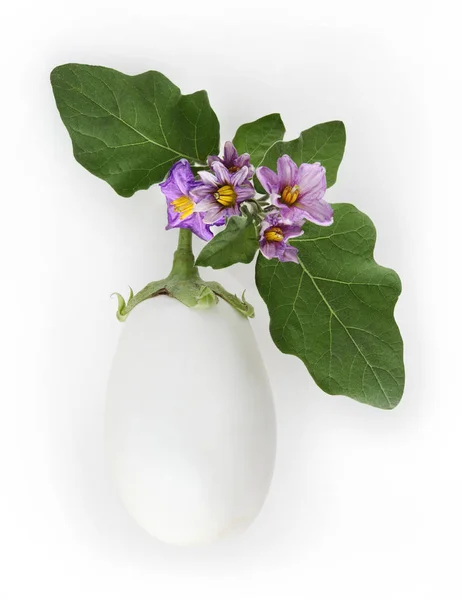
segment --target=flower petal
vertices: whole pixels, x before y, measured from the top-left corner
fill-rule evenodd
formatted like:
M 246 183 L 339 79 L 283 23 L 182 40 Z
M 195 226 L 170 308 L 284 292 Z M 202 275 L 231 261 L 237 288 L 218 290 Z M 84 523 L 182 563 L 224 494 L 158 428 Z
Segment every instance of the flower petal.
M 217 204 L 216 200 L 211 196 L 209 195 L 203 199 L 198 202 L 197 203 L 195 207 L 195 212 L 206 212 L 214 208 Z
M 189 163 L 186 159 L 182 159 L 177 162 L 172 169 L 172 173 L 175 181 L 182 193 L 182 195 L 188 195 L 191 188 L 195 184 L 194 179 L 194 175 L 192 172 L 191 167 Z
M 231 175 L 228 170 L 221 162 L 215 161 L 212 165 L 212 169 L 215 176 L 219 185 L 223 185 L 230 184 L 231 180 Z
M 306 197 L 310 199 L 322 199 L 327 189 L 326 180 L 326 169 L 319 163 L 310 164 L 304 163 L 299 167 L 298 172 L 297 182 L 300 191 L 299 198 L 301 200 Z
M 239 186 L 234 188 L 237 197 L 237 201 L 240 202 L 251 199 L 255 194 L 255 190 L 253 186 L 249 183 L 249 184 Z
M 210 226 L 205 224 L 202 219 L 201 215 L 195 214 L 187 218 L 188 219 L 181 220 L 178 218 L 175 222 L 171 221 L 167 224 L 166 229 L 169 230 L 173 228 L 178 228 L 189 229 L 199 237 L 204 240 L 208 241 L 212 239 L 213 235 L 210 229 Z
M 234 165 L 236 160 L 238 157 L 238 153 L 235 147 L 231 141 L 226 141 L 224 148 L 224 157 L 223 161 L 226 167 L 230 167 Z
M 188 221 L 188 226 L 197 236 L 206 241 L 208 241 L 213 238 L 213 233 L 211 232 L 210 225 L 206 224 L 203 219 L 203 215 L 198 214 L 194 214 L 184 221 Z
M 286 211 L 286 209 L 294 208 L 292 207 L 295 205 L 289 206 L 284 202 L 283 202 L 280 194 L 271 194 L 270 197 L 270 202 L 281 210 L 281 212 Z
M 244 166 L 236 172 L 232 174 L 231 179 L 231 183 L 235 186 L 237 186 L 243 183 L 248 177 L 248 166 Z
M 199 171 L 198 174 L 204 184 L 215 187 L 216 188 L 218 184 L 218 182 L 217 178 L 214 173 L 207 171 Z M 215 162 L 214 164 L 220 164 Z
M 238 156 L 234 162 L 234 165 L 240 168 L 244 166 L 250 167 L 250 155 L 247 153 L 243 153 L 242 155 Z
M 333 222 L 333 211 L 332 206 L 322 199 L 311 201 L 305 200 L 297 203 L 297 208 L 303 211 L 305 218 L 316 224 L 323 226 L 330 226 Z
M 205 224 L 214 224 L 222 218 L 223 214 L 222 214 L 226 209 L 217 203 L 212 207 L 210 208 L 204 213 L 203 220 Z
M 167 229 L 178 227 L 181 221 L 179 213 L 175 211 L 173 206 L 171 202 L 167 201 L 167 220 L 168 222 L 166 228 Z
M 282 254 L 279 258 L 281 262 L 293 262 L 298 263 L 298 257 L 297 259 L 298 249 L 292 246 L 287 245 L 284 249 L 283 253 Z
M 230 217 L 228 216 L 240 215 L 240 208 L 238 203 L 234 204 L 236 205 L 227 208 L 226 211 L 226 216 Z
M 184 195 L 188 196 L 190 188 L 194 185 L 194 178 L 189 163 L 186 159 L 181 159 L 172 166 L 165 181 L 161 183 L 159 187 L 161 188 L 162 192 L 167 198 L 168 200 L 172 200 Z
M 291 206 L 282 203 L 278 206 L 280 206 L 280 211 L 282 218 L 286 221 L 293 223 L 299 224 L 303 221 L 304 222 L 308 217 L 304 209 L 300 208 L 298 203 Z
M 213 155 L 209 155 L 207 158 L 207 163 L 209 167 L 211 167 L 213 163 L 213 162 L 217 161 L 221 161 L 222 160 L 218 157 L 220 156 Z
M 265 239 L 264 241 L 260 242 L 260 249 L 262 253 L 266 258 L 272 260 L 270 259 L 275 258 L 277 251 L 277 244 L 269 242 L 268 243 Z
M 303 232 L 302 228 L 299 226 L 294 224 L 291 224 L 287 225 L 282 225 L 281 227 L 283 231 L 284 239 L 284 241 L 287 241 L 288 239 L 296 237 L 301 235 Z
M 217 188 L 216 186 L 212 186 L 208 184 L 204 184 L 198 186 L 191 190 L 190 194 L 192 198 L 196 203 L 208 198 L 212 197 Z
M 220 226 L 225 225 L 226 221 L 226 218 L 223 216 L 212 224 L 215 226 Z
M 261 184 L 265 190 L 268 194 L 278 194 L 280 191 L 279 179 L 277 174 L 266 166 L 262 166 L 257 168 L 256 173 L 259 180 Z
M 277 168 L 278 176 L 280 187 L 280 191 L 284 189 L 287 186 L 291 186 L 295 185 L 297 176 L 298 170 L 296 163 L 287 155 L 284 155 L 277 160 Z

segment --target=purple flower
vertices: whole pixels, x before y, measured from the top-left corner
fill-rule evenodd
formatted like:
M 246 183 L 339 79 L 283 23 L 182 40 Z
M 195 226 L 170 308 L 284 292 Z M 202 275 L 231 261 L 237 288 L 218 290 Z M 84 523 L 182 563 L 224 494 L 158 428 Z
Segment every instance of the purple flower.
M 303 232 L 301 226 L 303 221 L 294 222 L 284 217 L 277 211 L 267 214 L 261 226 L 259 243 L 262 254 L 268 259 L 277 258 L 282 262 L 298 262 L 297 255 L 298 249 L 287 244 L 287 239 L 300 236 Z
M 323 198 L 326 191 L 326 185 L 325 168 L 319 163 L 310 164 L 304 163 L 298 167 L 288 155 L 284 155 L 277 160 L 277 173 L 266 167 L 258 167 L 257 175 L 263 187 L 268 193 L 273 204 L 279 207 L 284 216 L 295 221 L 303 218 L 323 226 L 331 225 L 333 221 L 333 209 Z
M 251 199 L 254 195 L 255 191 L 252 184 L 247 180 L 248 176 L 248 167 L 244 166 L 232 174 L 221 162 L 215 161 L 212 164 L 212 172 L 204 171 L 200 171 L 199 175 L 202 181 L 192 192 L 197 203 L 195 210 L 205 213 L 203 221 L 207 224 L 218 224 L 218 222 L 224 222 L 222 218 L 240 214 L 240 205 L 243 201 Z
M 209 225 L 204 224 L 203 215 L 199 212 L 195 212 L 196 204 L 191 194 L 194 189 L 199 183 L 194 181 L 194 177 L 189 162 L 185 159 L 181 159 L 171 167 L 167 179 L 159 185 L 167 200 L 167 209 L 168 223 L 165 229 L 171 229 L 177 227 L 191 229 L 197 236 L 206 241 L 210 240 L 213 236 Z
M 222 164 L 232 173 L 234 173 L 240 170 L 244 167 L 247 167 L 248 171 L 247 179 L 251 179 L 255 173 L 255 169 L 250 163 L 250 155 L 246 153 L 239 155 L 236 148 L 231 141 L 226 141 L 224 148 L 224 154 L 223 159 L 213 155 L 209 156 L 207 160 L 209 167 L 212 167 L 214 162 L 218 162 Z

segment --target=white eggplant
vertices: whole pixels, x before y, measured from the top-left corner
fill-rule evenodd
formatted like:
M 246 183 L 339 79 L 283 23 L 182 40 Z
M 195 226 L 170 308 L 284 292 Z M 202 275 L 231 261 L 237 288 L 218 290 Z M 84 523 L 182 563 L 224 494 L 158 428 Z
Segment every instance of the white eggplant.
M 159 296 L 142 303 L 134 309 L 123 326 L 108 385 L 106 421 L 106 448 L 108 464 L 122 501 L 134 519 L 153 536 L 167 543 L 189 545 L 211 542 L 245 528 L 255 519 L 265 500 L 272 477 L 276 447 L 276 424 L 270 384 L 249 321 L 224 301 L 206 310 L 192 309 L 167 296 Z

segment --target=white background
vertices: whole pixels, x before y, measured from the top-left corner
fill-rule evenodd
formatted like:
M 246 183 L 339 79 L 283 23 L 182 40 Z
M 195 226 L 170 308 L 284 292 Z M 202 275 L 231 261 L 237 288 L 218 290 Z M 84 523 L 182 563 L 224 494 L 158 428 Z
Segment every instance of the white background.
M 459 600 L 462 596 L 460 576 L 462 523 L 462 395 L 460 389 L 460 246 L 461 98 L 459 24 L 455 2 L 365 2 L 181 2 L 81 0 L 75 3 L 47 0 L 7 4 L 1 18 L 1 263 L 0 548 L 0 597 L 4 600 L 43 598 L 50 600 L 302 599 L 329 600 Z M 140 287 L 167 271 L 176 235 L 164 232 L 164 200 L 155 189 L 124 199 L 73 161 L 69 139 L 55 108 L 48 77 L 53 66 L 68 62 L 102 64 L 133 74 L 150 69 L 161 70 L 187 93 L 205 87 L 222 124 L 223 141 L 231 137 L 237 126 L 271 112 L 282 112 L 290 138 L 317 122 L 342 118 L 348 130 L 347 149 L 336 186 L 329 190 L 327 200 L 352 202 L 371 216 L 379 230 L 376 260 L 399 271 L 404 288 L 396 313 L 405 341 L 407 388 L 401 405 L 392 412 L 378 411 L 343 397 L 331 397 L 318 390 L 297 358 L 280 355 L 269 339 L 267 313 L 253 286 L 251 266 L 232 269 L 259 313 L 254 325 L 271 376 L 278 418 L 279 444 L 274 484 L 261 515 L 247 533 L 209 548 L 178 549 L 158 543 L 134 525 L 119 504 L 106 477 L 102 452 L 102 422 L 106 379 L 120 329 L 109 293 Z

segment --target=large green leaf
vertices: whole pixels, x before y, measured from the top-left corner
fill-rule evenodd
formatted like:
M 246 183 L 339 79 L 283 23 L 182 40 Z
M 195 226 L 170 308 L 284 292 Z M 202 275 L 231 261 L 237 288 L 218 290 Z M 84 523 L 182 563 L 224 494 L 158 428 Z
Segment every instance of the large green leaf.
M 201 251 L 196 261 L 196 265 L 205 267 L 209 266 L 215 269 L 222 269 L 239 262 L 247 264 L 252 261 L 258 248 L 258 236 L 255 224 L 250 217 L 239 216 L 231 216 L 228 221 L 225 229 L 217 234 Z
M 331 186 L 335 183 L 338 169 L 343 157 L 346 140 L 346 134 L 344 124 L 340 121 L 333 121 L 317 125 L 302 132 L 298 138 L 286 142 L 280 141 L 270 146 L 260 163 L 276 171 L 277 158 L 287 153 L 297 164 L 320 162 L 326 170 L 327 187 Z
M 243 125 L 239 127 L 232 142 L 240 154 L 245 153 L 250 153 L 252 164 L 256 167 L 260 166 L 270 148 L 278 141 L 283 139 L 285 132 L 285 127 L 279 114 L 275 113 L 263 117 L 255 121 Z
M 256 279 L 258 290 L 267 304 L 271 320 L 270 329 L 273 340 L 282 352 L 298 356 L 304 363 L 319 386 L 329 394 L 343 394 L 365 403 L 389 410 L 397 405 L 402 396 L 404 383 L 403 348 L 401 337 L 393 316 L 394 307 L 401 290 L 400 277 L 392 270 L 380 266 L 372 259 L 376 236 L 374 226 L 368 217 L 350 204 L 335 204 L 334 209 L 334 224 L 328 228 L 306 223 L 303 236 L 290 240 L 299 250 L 299 263 L 282 263 L 275 259 L 270 261 L 259 255 L 256 268 Z
M 182 96 L 180 89 L 159 72 L 150 71 L 132 77 L 109 68 L 75 64 L 67 64 L 54 69 L 51 74 L 51 81 L 58 109 L 73 142 L 74 155 L 78 162 L 95 175 L 105 180 L 122 196 L 130 196 L 138 190 L 148 188 L 154 183 L 161 181 L 172 164 L 182 156 L 193 162 L 204 162 L 208 154 L 217 154 L 219 147 L 219 124 L 216 116 L 211 108 L 205 90 Z

